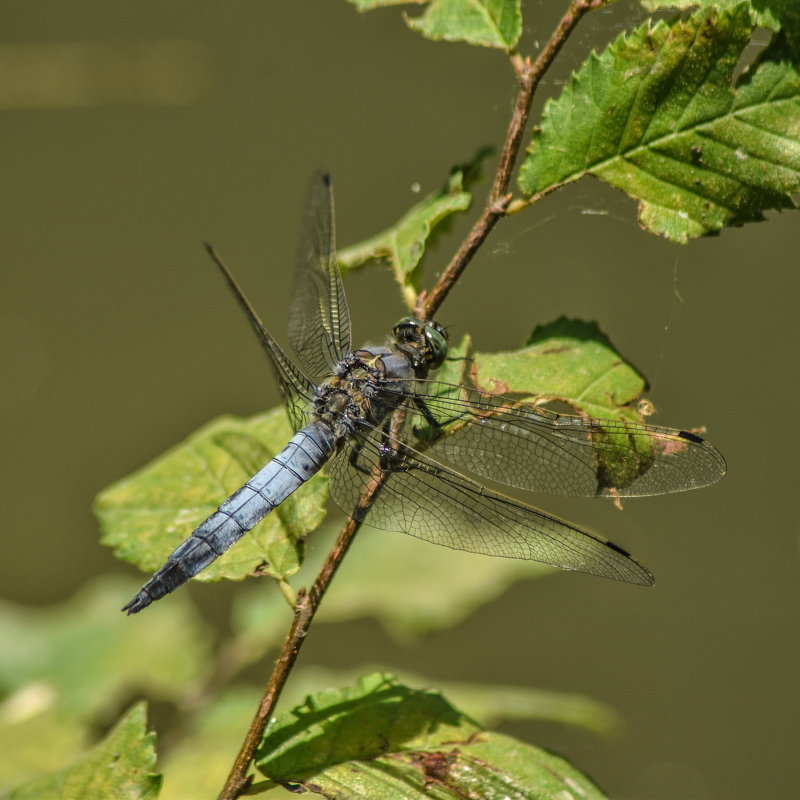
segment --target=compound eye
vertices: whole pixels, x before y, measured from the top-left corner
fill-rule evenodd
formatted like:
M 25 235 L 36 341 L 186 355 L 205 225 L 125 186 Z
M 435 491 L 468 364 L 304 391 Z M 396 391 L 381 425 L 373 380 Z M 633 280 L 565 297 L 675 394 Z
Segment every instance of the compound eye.
M 410 317 L 404 317 L 398 320 L 393 329 L 394 338 L 407 338 L 408 333 L 408 329 L 420 330 L 421 324 L 416 318 Z
M 446 358 L 448 350 L 448 339 L 446 330 L 441 326 L 434 322 L 426 322 L 424 332 L 431 356 L 429 368 L 434 369 L 439 368 L 444 362 Z

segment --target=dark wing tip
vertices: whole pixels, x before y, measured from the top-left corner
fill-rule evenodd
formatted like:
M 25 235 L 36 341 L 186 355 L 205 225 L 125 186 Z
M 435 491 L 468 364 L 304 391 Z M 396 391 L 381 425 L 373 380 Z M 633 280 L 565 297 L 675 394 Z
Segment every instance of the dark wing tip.
M 622 568 L 617 576 L 609 575 L 606 577 L 612 577 L 635 585 L 650 586 L 654 585 L 655 579 L 653 575 L 647 567 L 632 556 L 628 551 L 612 542 L 604 540 L 603 544 L 623 557 Z
M 703 448 L 705 452 L 713 461 L 714 470 L 709 469 L 705 477 L 707 482 L 699 484 L 699 486 L 706 486 L 715 483 L 727 474 L 727 464 L 725 459 L 721 452 L 710 442 L 702 437 L 690 431 L 682 430 L 678 432 L 678 437 L 697 445 Z

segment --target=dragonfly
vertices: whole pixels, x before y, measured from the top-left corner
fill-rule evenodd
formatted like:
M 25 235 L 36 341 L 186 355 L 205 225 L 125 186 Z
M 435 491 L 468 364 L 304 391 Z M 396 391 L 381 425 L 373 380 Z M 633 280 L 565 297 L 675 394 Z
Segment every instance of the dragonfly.
M 448 357 L 448 331 L 435 321 L 404 317 L 397 322 L 386 345 L 352 350 L 350 316 L 335 251 L 332 183 L 329 174 L 320 173 L 311 181 L 290 305 L 288 339 L 296 359 L 292 359 L 270 334 L 220 257 L 206 245 L 259 339 L 274 372 L 295 434 L 282 451 L 228 498 L 178 546 L 123 610 L 135 614 L 180 586 L 216 560 L 325 465 L 332 499 L 346 514 L 373 527 L 402 532 L 450 548 L 494 556 L 532 560 L 565 569 L 641 585 L 654 583 L 651 572 L 622 548 L 571 523 L 486 486 L 486 481 L 522 490 L 555 495 L 629 497 L 682 491 L 712 484 L 726 474 L 725 460 L 714 446 L 693 432 L 648 424 L 565 414 L 465 385 L 449 384 L 429 377 Z

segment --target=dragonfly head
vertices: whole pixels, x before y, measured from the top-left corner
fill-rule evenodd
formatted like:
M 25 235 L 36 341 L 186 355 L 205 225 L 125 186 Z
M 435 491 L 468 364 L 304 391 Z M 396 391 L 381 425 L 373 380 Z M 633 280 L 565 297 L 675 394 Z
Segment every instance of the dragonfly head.
M 434 321 L 429 320 L 424 322 L 412 317 L 404 317 L 397 322 L 393 330 L 394 339 L 401 345 L 412 345 L 417 349 L 426 368 L 430 370 L 438 369 L 443 363 L 448 353 L 448 337 L 446 329 Z

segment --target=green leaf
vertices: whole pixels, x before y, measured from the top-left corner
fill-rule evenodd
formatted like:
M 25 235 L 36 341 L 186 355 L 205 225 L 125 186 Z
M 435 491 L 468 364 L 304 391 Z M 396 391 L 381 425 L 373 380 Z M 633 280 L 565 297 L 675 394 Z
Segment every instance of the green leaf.
M 732 76 L 753 28 L 746 3 L 720 15 L 714 9 L 669 23 L 645 24 L 629 36 L 621 36 L 600 55 L 592 54 L 558 99 L 547 104 L 518 179 L 526 195 L 544 193 L 590 173 L 639 200 L 639 223 L 647 230 L 683 243 L 691 238 L 721 230 L 724 226 L 762 219 L 764 210 L 795 207 L 790 194 L 800 191 L 800 76 L 790 57 L 776 44 L 731 87 Z
M 756 0 L 747 4 L 758 26 L 772 29 L 777 31 L 782 27 L 797 28 L 800 24 L 800 11 L 797 0 Z M 721 11 L 731 9 L 741 4 L 741 0 L 640 0 L 643 7 L 652 12 L 664 9 L 685 9 L 697 7 L 706 8 L 715 8 Z
M 643 422 L 643 415 L 634 405 L 646 388 L 646 380 L 633 366 L 627 363 L 595 323 L 563 318 L 535 329 L 526 347 L 513 351 L 494 353 L 475 353 L 473 374 L 476 387 L 486 392 L 519 396 L 525 402 L 539 403 L 557 401 L 568 404 L 573 412 L 600 420 L 607 419 L 623 422 Z M 652 460 L 652 440 L 632 433 L 610 433 L 602 430 L 593 434 L 593 441 L 604 446 L 595 450 L 601 485 L 622 489 L 646 471 Z M 631 458 L 631 452 L 638 453 L 638 459 Z
M 139 800 L 156 800 L 161 784 L 161 776 L 154 772 L 156 760 L 154 745 L 155 735 L 146 733 L 146 713 L 144 703 L 134 705 L 108 735 L 85 756 L 72 766 L 58 773 L 32 781 L 16 789 L 11 795 L 12 800 Z
M 69 602 L 50 608 L 28 608 L 7 603 L 0 605 L 0 640 L 14 643 L 13 647 L 0 648 L 0 689 L 4 695 L 30 690 L 38 686 L 46 701 L 40 710 L 54 709 L 75 719 L 89 720 L 135 686 L 147 689 L 161 697 L 180 698 L 193 691 L 204 672 L 208 646 L 199 622 L 189 603 L 178 597 L 174 602 L 155 609 L 145 625 L 133 620 L 122 626 L 115 612 L 133 594 L 136 584 L 126 580 L 103 578 L 85 587 Z
M 114 548 L 116 555 L 148 572 L 156 570 L 182 541 L 229 496 L 285 446 L 292 434 L 283 410 L 276 409 L 248 419 L 222 417 L 213 421 L 140 471 L 103 491 L 96 500 L 94 509 L 101 523 L 104 543 Z M 297 571 L 303 556 L 303 539 L 324 518 L 327 479 L 318 475 L 298 490 L 228 552 L 197 576 L 199 580 L 241 579 L 257 571 L 283 579 Z
M 353 760 L 368 759 L 381 753 L 422 748 L 471 737 L 480 731 L 480 727 L 455 709 L 437 692 L 413 690 L 398 683 L 392 676 L 378 673 L 360 679 L 355 686 L 342 689 L 329 689 L 308 697 L 304 703 L 278 718 L 269 728 L 256 754 L 256 767 L 272 780 L 291 780 L 293 776 L 316 772 Z
M 433 0 L 424 14 L 416 18 L 407 18 L 408 26 L 431 40 L 462 41 L 471 44 L 511 51 L 516 45 L 522 33 L 522 18 L 520 0 Z
M 641 396 L 646 387 L 646 380 L 633 366 L 627 363 L 595 322 L 560 317 L 553 322 L 535 328 L 525 347 L 516 350 L 490 353 L 476 351 L 472 360 L 475 385 L 483 391 L 519 396 L 538 401 L 558 400 L 568 404 L 576 412 L 599 418 L 630 419 L 630 404 Z
M 411 285 L 412 277 L 424 254 L 425 244 L 430 235 L 432 227 L 453 212 L 467 210 L 471 201 L 471 194 L 456 189 L 452 192 L 433 192 L 413 207 L 394 225 L 371 238 L 340 252 L 337 257 L 344 270 L 353 270 L 370 260 L 387 259 L 400 286 Z
M 344 271 L 355 269 L 372 260 L 387 260 L 398 283 L 403 289 L 412 288 L 406 299 L 408 307 L 412 307 L 416 301 L 416 282 L 418 269 L 435 228 L 454 212 L 466 210 L 470 206 L 472 195 L 467 189 L 480 178 L 482 162 L 493 152 L 491 148 L 483 148 L 468 162 L 453 168 L 447 182 L 440 190 L 432 192 L 408 211 L 398 222 L 367 240 L 339 251 L 336 256 Z
M 270 779 L 328 796 L 375 799 L 493 797 L 545 800 L 574 796 L 596 800 L 603 796 L 590 781 L 562 759 L 508 737 L 486 731 L 447 702 L 438 692 L 412 690 L 384 673 L 363 678 L 352 688 L 321 692 L 287 714 L 283 714 L 270 727 L 257 754 L 256 767 Z
M 471 358 L 472 340 L 469 334 L 465 334 L 458 343 L 450 343 L 447 357 L 444 363 L 435 374 L 435 380 L 453 384 L 461 384 L 467 382 L 471 368 Z

